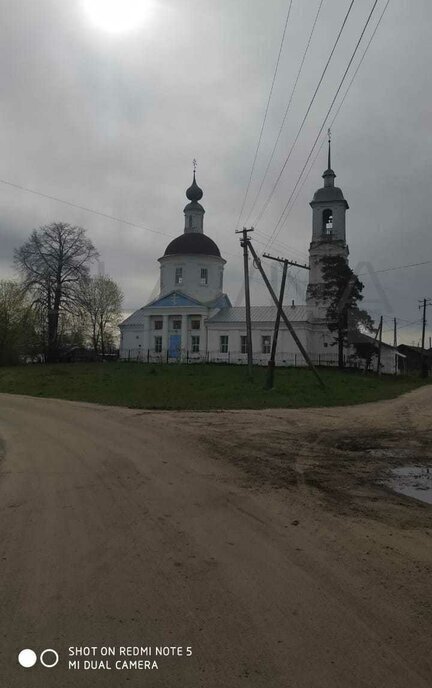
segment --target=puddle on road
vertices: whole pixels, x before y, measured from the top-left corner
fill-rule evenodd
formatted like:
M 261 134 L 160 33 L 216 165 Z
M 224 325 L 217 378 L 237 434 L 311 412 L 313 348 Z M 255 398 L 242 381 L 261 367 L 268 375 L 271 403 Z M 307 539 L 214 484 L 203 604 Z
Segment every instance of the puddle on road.
M 392 469 L 391 476 L 384 484 L 397 493 L 408 496 L 432 505 L 432 466 L 424 466 L 412 465 Z

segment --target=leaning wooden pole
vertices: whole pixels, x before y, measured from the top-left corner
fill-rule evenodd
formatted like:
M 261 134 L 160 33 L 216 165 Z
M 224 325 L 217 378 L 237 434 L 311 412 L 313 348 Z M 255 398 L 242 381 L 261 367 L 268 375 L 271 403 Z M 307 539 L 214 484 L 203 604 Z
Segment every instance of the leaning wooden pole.
M 266 380 L 265 389 L 269 390 L 273 389 L 274 383 L 274 374 L 277 345 L 283 303 L 288 266 L 288 262 L 284 260 L 284 264 L 282 277 L 277 311 L 272 342 L 270 360 L 269 358 Z
M 293 327 L 282 308 L 281 311 L 281 316 L 286 326 L 303 356 L 309 367 L 316 377 L 321 387 L 325 390 L 325 385 L 313 364 L 303 345 L 297 335 Z M 256 265 L 260 272 L 270 294 L 276 306 L 278 306 L 278 299 L 262 267 L 261 262 L 254 249 L 250 240 L 247 237 L 248 246 L 254 259 Z

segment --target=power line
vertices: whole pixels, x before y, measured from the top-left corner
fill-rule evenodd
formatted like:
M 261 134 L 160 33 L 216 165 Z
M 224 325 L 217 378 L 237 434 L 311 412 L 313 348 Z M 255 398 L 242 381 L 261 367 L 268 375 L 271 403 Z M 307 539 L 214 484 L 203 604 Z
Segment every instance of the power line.
M 387 0 L 387 1 L 374 29 L 371 35 L 360 60 L 345 92 L 339 104 L 335 114 L 330 123 L 330 128 L 333 128 L 334 123 L 342 107 L 354 81 L 377 31 L 391 0 Z M 318 157 L 326 141 L 326 137 L 325 136 L 309 168 L 300 185 L 283 222 L 285 223 L 291 211 L 294 206 L 301 191 L 310 173 L 313 168 Z
M 408 323 L 404 325 L 398 325 L 398 330 L 403 329 L 409 327 L 410 327 L 421 322 L 423 320 L 420 318 L 416 320 Z M 388 333 L 393 332 L 393 328 L 391 329 L 386 330 L 382 333 L 384 334 Z
M 148 227 L 108 214 L 107 213 L 83 206 L 76 203 L 29 188 L 0 178 L 0 183 L 25 192 L 75 208 L 107 219 L 139 229 L 163 236 L 170 237 L 178 236 L 176 234 L 164 232 L 159 230 L 152 229 Z M 224 255 L 240 258 L 239 254 L 235 254 L 224 251 Z
M 294 0 L 290 0 L 280 45 L 277 59 L 274 71 L 271 85 L 268 97 L 263 120 L 261 127 L 253 161 L 249 177 L 247 186 L 235 228 L 238 228 L 248 195 L 255 166 L 261 142 L 270 104 L 279 66 L 282 51 L 292 6 Z
M 420 266 L 430 264 L 432 263 L 432 259 L 427 261 L 419 262 L 418 263 L 408 264 L 400 266 L 396 266 L 379 270 L 373 270 L 373 274 L 379 273 L 383 273 L 392 271 L 402 269 Z M 371 273 L 361 273 L 358 277 L 368 275 Z
M 146 226 L 137 224 L 127 220 L 113 216 L 109 214 L 90 208 L 50 195 L 44 193 L 0 178 L 0 183 L 47 199 L 73 207 L 77 209 L 121 223 L 153 233 L 165 236 L 175 236 L 171 233 L 168 233 L 146 227 Z
M 308 259 L 308 253 L 300 250 L 292 246 L 281 240 L 276 239 L 275 244 L 279 245 L 280 248 L 291 253 L 295 253 L 303 259 Z M 260 231 L 255 229 L 255 232 L 263 239 L 257 239 L 254 234 L 254 241 L 260 243 L 265 246 L 268 240 L 269 236 L 264 233 Z M 264 239 L 265 241 L 261 240 Z
M 353 52 L 332 101 L 328 110 L 324 118 L 319 131 L 312 147 L 291 194 L 274 229 L 270 242 L 271 244 L 272 238 L 277 231 L 279 226 L 288 207 L 300 182 L 302 176 L 309 162 L 324 127 L 342 86 L 359 47 L 361 41 L 372 17 L 374 11 L 379 0 L 374 0 L 373 5 Z
M 297 142 L 315 99 L 321 84 L 323 80 L 344 28 L 347 21 L 355 0 L 351 0 L 351 2 L 340 29 L 328 59 L 307 109 L 299 129 L 293 143 L 273 186 L 271 191 L 266 200 L 254 224 L 256 225 L 261 219 L 265 212 L 276 189 Z
M 318 19 L 324 0 L 320 0 L 320 3 L 314 19 L 312 28 L 308 38 L 307 42 L 291 93 L 285 111 L 270 157 L 258 190 L 245 224 L 248 224 L 249 221 L 260 195 L 276 150 L 281 135 L 285 124 L 286 120 L 299 80 L 313 36 Z

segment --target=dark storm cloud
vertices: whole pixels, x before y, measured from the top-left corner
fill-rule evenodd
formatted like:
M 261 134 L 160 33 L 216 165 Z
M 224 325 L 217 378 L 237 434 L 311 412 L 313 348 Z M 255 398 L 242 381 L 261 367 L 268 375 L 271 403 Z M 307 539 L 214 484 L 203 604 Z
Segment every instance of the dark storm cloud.
M 0 266 L 2 276 L 10 275 L 13 249 L 25 240 L 32 227 L 60 219 L 85 226 L 101 254 L 104 270 L 118 280 L 126 294 L 126 307 L 134 308 L 145 303 L 158 278 L 158 260 L 169 239 L 183 230 L 184 190 L 190 181 L 192 157 L 199 159 L 198 180 L 204 190 L 205 226 L 227 259 L 226 286 L 233 301 L 241 297 L 241 253 L 233 231 L 248 179 L 288 5 L 287 0 L 222 0 L 218 1 L 160 0 L 152 21 L 137 32 L 114 37 L 90 26 L 79 0 L 62 3 L 52 0 L 5 1 L 2 5 L 0 56 L 2 103 L 0 119 L 0 177 L 156 230 L 160 234 L 125 225 L 1 185 Z M 333 165 L 350 207 L 348 218 L 348 237 L 352 266 L 366 262 L 374 270 L 432 259 L 429 203 L 432 161 L 429 28 L 432 18 L 432 6 L 426 0 L 410 3 L 404 0 L 391 0 L 388 10 L 333 128 Z M 274 228 L 301 170 L 373 1 L 357 0 L 335 56 L 282 180 L 255 234 L 258 249 Z M 290 148 L 348 6 L 348 0 L 325 0 L 314 38 L 268 180 L 250 222 L 254 220 Z M 294 0 L 276 84 L 244 218 L 254 197 L 284 111 L 319 0 Z M 379 274 L 382 295 L 377 297 L 376 280 L 364 277 L 370 309 L 410 321 L 418 316 L 416 299 L 431 293 L 430 266 Z M 305 261 L 311 234 L 310 198 L 320 183 L 326 155 L 323 148 L 272 250 Z M 297 283 L 291 280 L 289 297 L 299 302 L 305 276 L 297 270 Z M 267 298 L 255 279 L 254 299 L 264 303 Z M 385 4 L 379 0 L 376 19 Z

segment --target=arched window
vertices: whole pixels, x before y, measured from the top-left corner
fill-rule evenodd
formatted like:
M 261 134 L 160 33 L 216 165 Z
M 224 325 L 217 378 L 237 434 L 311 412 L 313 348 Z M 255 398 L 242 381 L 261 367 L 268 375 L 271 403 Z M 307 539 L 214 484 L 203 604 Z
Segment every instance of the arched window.
M 331 209 L 325 209 L 323 212 L 323 216 L 322 233 L 328 235 L 334 234 L 333 233 L 333 213 Z
M 191 215 L 189 217 L 189 228 L 191 229 L 193 226 L 193 219 Z

